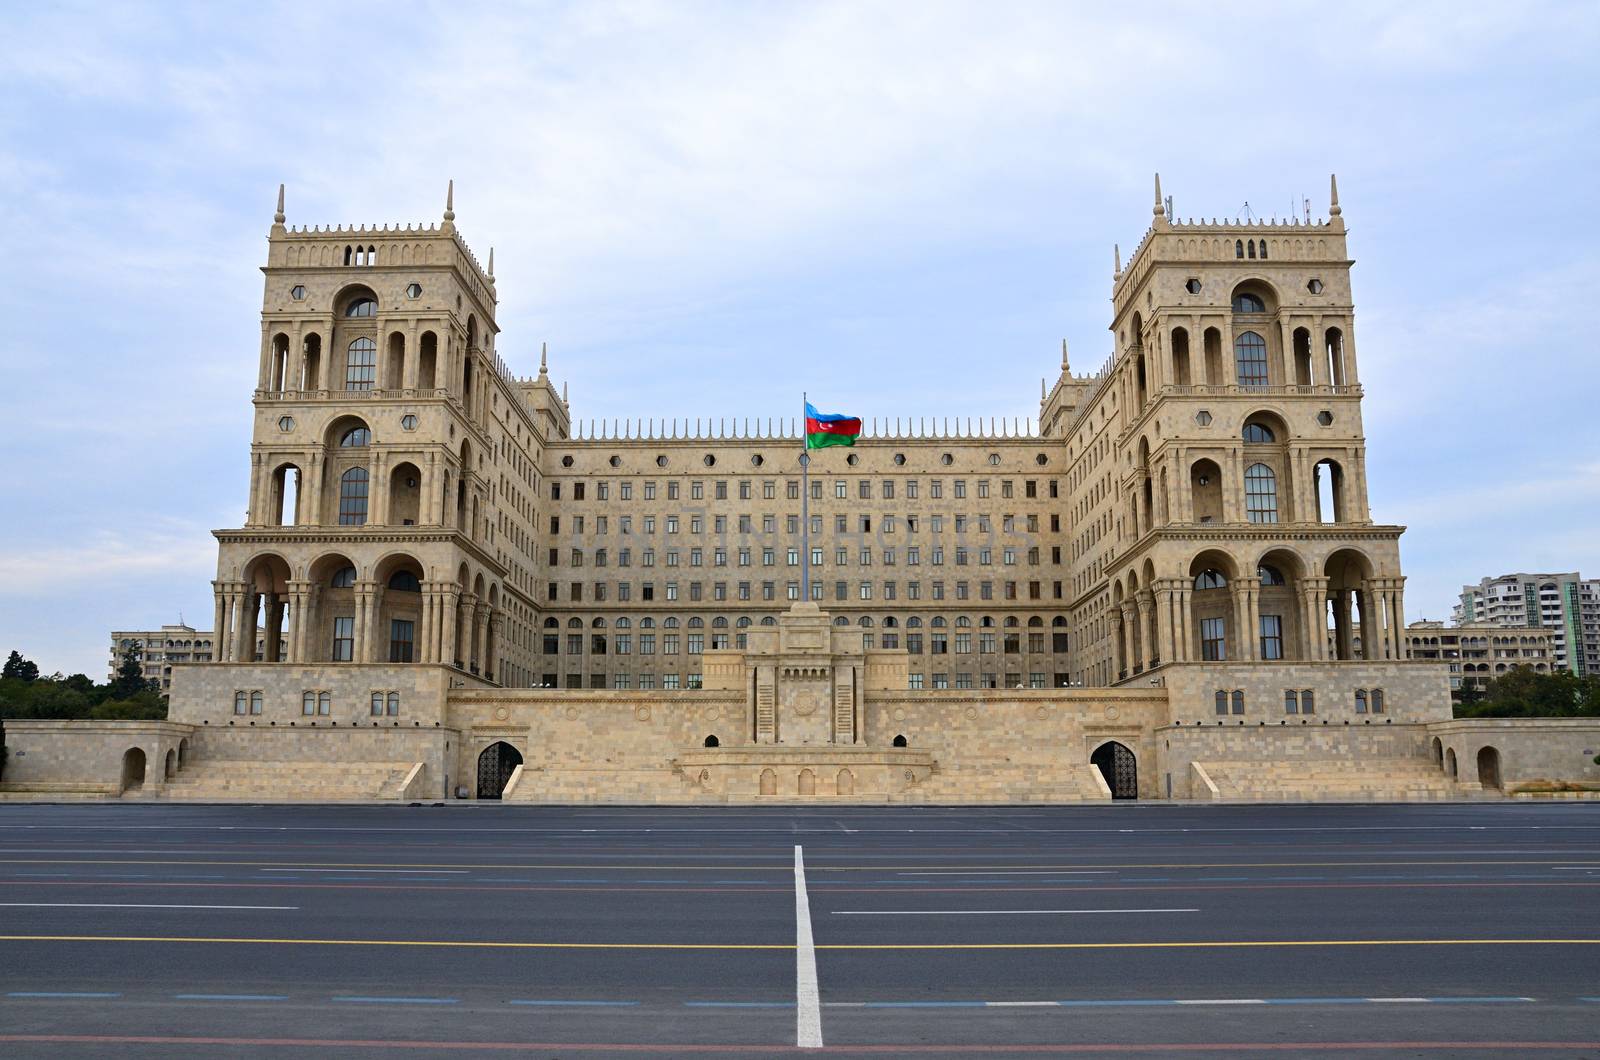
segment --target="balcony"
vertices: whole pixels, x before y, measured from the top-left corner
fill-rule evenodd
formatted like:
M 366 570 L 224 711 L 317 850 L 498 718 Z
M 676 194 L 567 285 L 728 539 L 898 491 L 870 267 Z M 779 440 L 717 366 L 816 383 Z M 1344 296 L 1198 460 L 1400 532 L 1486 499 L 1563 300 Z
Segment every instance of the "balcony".
M 279 391 L 258 389 L 254 393 L 254 398 L 257 402 L 270 403 L 346 403 L 359 400 L 403 400 L 452 399 L 450 392 L 445 388 L 413 389 L 394 388 L 388 389 L 374 388 L 366 390 L 285 390 Z

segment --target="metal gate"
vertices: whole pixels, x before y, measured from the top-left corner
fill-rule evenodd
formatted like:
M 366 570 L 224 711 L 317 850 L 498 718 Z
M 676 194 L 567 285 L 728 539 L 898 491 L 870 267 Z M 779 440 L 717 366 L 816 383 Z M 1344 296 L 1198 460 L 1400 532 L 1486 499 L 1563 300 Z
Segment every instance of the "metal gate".
M 510 745 L 504 742 L 495 742 L 479 754 L 478 766 L 477 799 L 499 799 L 512 773 L 523 761 L 522 756 Z
M 1091 757 L 1091 763 L 1101 770 L 1114 799 L 1136 799 L 1138 794 L 1137 781 L 1137 765 L 1134 753 L 1124 745 L 1116 742 L 1109 742 L 1096 750 Z

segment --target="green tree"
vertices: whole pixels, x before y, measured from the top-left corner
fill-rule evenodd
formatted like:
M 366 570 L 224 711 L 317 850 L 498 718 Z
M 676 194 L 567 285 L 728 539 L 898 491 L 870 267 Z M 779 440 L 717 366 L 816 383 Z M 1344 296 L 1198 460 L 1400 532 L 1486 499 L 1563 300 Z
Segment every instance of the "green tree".
M 156 682 L 144 676 L 141 660 L 137 649 L 129 648 L 124 653 L 116 675 L 108 687 L 108 698 L 116 700 L 128 700 L 143 692 L 156 690 L 157 686 Z
M 88 717 L 101 720 L 154 720 L 165 719 L 167 715 L 167 705 L 155 691 L 145 690 L 127 699 L 108 700 L 90 708 Z
M 1491 680 L 1480 702 L 1464 703 L 1457 709 L 1457 717 L 1531 718 L 1536 717 L 1600 717 L 1600 681 L 1595 678 L 1581 678 L 1565 670 L 1548 673 L 1537 672 L 1527 667 L 1517 667 Z
M 21 656 L 19 651 L 12 650 L 0 671 L 0 677 L 30 682 L 37 680 L 39 676 L 39 670 L 37 665 Z

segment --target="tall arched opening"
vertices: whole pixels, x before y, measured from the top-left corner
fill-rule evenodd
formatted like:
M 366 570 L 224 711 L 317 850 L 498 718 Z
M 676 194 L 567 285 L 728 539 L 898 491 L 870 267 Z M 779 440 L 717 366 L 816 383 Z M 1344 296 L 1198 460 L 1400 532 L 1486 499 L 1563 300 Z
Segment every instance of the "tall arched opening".
M 1110 741 L 1097 748 L 1091 755 L 1091 764 L 1099 769 L 1115 800 L 1132 800 L 1138 797 L 1136 756 L 1128 747 L 1116 741 Z
M 485 748 L 479 755 L 477 770 L 477 799 L 500 799 L 507 782 L 517 767 L 523 764 L 523 757 L 514 747 L 503 741 L 498 741 Z
M 121 769 L 119 794 L 140 789 L 144 785 L 146 770 L 146 756 L 144 750 L 136 747 L 127 749 L 123 756 Z
M 1498 750 L 1491 746 L 1485 746 L 1477 752 L 1477 770 L 1479 783 L 1484 788 L 1498 790 L 1501 786 L 1501 777 L 1500 756 Z

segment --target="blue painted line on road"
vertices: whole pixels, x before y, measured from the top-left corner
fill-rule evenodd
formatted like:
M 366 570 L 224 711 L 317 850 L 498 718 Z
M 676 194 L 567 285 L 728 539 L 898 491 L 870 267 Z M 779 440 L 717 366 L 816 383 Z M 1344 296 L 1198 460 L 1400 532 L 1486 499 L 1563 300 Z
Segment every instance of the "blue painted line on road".
M 172 996 L 177 1000 L 218 1001 L 281 1001 L 289 999 L 287 995 L 241 994 L 178 994 Z
M 119 992 L 62 992 L 40 991 L 15 991 L 6 993 L 6 997 L 17 998 L 72 998 L 93 999 L 122 997 Z
M 1600 997 L 1579 997 L 1577 1000 L 1584 1002 L 1595 1003 L 1600 1003 Z
M 1240 882 L 1249 881 L 1252 877 L 1242 876 L 1234 876 L 1230 877 L 1222 876 L 1197 877 L 1198 882 Z
M 617 1007 L 638 1006 L 641 1002 L 628 1000 L 590 1000 L 568 999 L 517 999 L 506 1002 L 511 1005 L 561 1007 L 571 1006 L 582 1007 Z
M 356 1003 L 399 1004 L 455 1004 L 459 1002 L 457 998 L 396 997 L 370 996 L 336 996 L 330 999 L 335 1002 Z
M 1174 1006 L 1178 1003 L 1172 1000 L 1152 999 L 1111 999 L 1109 1000 L 1079 1000 L 1061 1001 L 1054 1003 L 1061 1007 L 1096 1007 L 1129 1006 L 1137 1007 L 1152 1006 Z
M 983 1001 L 955 1000 L 951 1001 L 900 1001 L 866 1002 L 861 1007 L 872 1008 L 957 1008 L 986 1007 L 988 1003 Z
M 1160 882 L 1171 882 L 1172 877 L 1122 877 L 1121 882 L 1131 883 Z
M 795 1008 L 795 1002 L 745 1002 L 723 1001 L 687 1001 L 683 1003 L 686 1007 L 707 1008 Z

